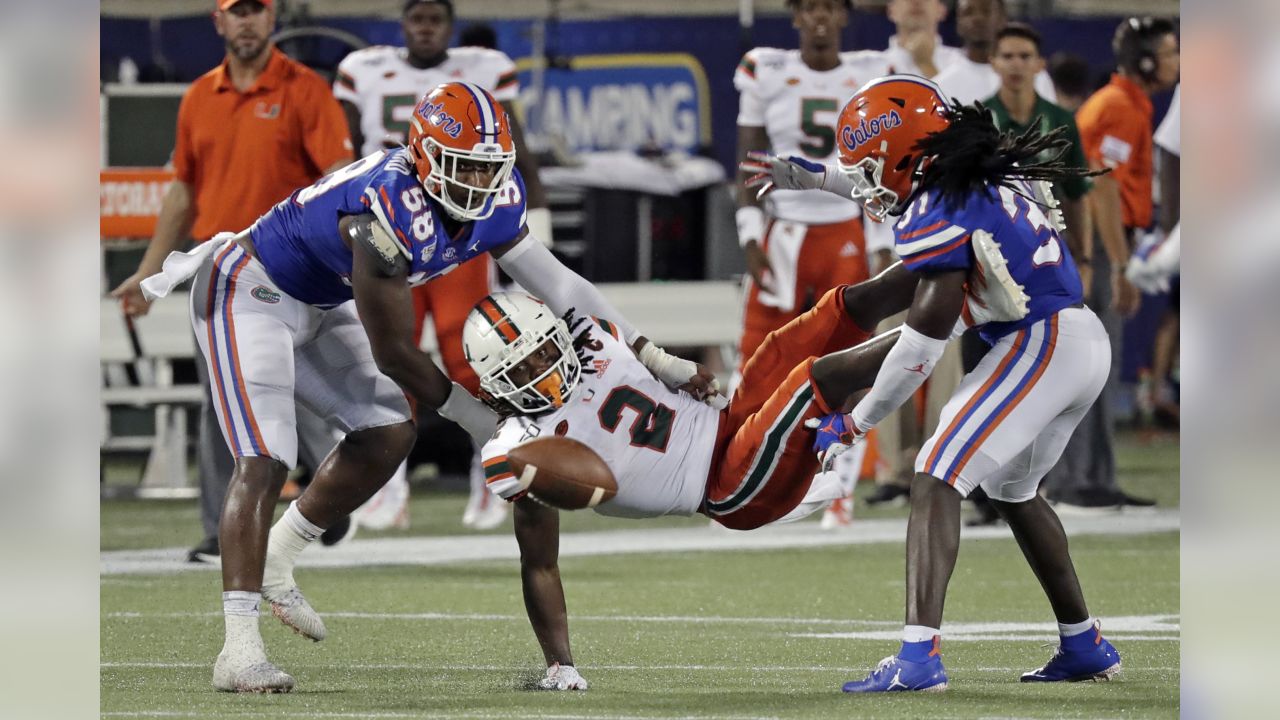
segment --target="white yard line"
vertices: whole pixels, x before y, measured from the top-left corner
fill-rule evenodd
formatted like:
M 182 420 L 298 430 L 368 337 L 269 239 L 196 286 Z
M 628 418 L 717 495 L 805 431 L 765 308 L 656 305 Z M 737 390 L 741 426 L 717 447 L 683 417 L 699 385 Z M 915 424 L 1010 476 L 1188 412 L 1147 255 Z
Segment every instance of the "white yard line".
M 777 715 L 601 715 L 597 712 L 587 715 L 542 714 L 525 710 L 513 710 L 509 712 L 460 712 L 456 711 L 386 712 L 367 711 L 361 712 L 334 712 L 295 710 L 274 706 L 266 710 L 230 710 L 204 711 L 162 710 L 114 711 L 101 713 L 102 717 L 334 717 L 371 717 L 375 719 L 395 719 L 399 717 L 461 717 L 468 720 L 711 720 L 778 720 Z
M 904 542 L 906 519 L 856 520 L 853 526 L 837 532 L 825 531 L 812 522 L 771 527 L 749 532 L 736 532 L 714 527 L 634 529 L 563 534 L 560 541 L 561 558 L 667 552 L 715 552 L 840 546 Z M 299 567 L 330 568 L 383 565 L 413 565 L 424 566 L 472 563 L 493 560 L 518 560 L 518 549 L 512 534 L 397 538 L 357 539 L 334 548 L 311 548 L 299 558 Z M 1061 518 L 1069 535 L 1128 535 L 1175 531 L 1179 529 L 1179 515 L 1176 509 Z M 99 554 L 101 575 L 211 571 L 217 569 L 207 564 L 185 562 L 186 548 L 169 548 L 148 550 L 110 551 Z M 1010 539 L 1008 527 L 964 528 L 965 540 Z
M 290 663 L 289 668 L 302 669 L 368 671 L 389 671 L 400 670 L 429 672 L 450 671 L 500 672 L 518 672 L 538 669 L 530 665 L 430 665 L 426 664 Z M 701 665 L 697 664 L 649 665 L 590 664 L 590 671 L 664 672 L 679 671 L 740 672 L 744 670 L 744 665 Z M 211 667 L 211 662 L 177 662 L 122 661 L 100 663 L 100 668 L 141 669 L 196 669 L 205 670 Z M 865 671 L 866 667 L 850 666 L 771 666 L 760 669 L 772 672 L 854 672 Z M 1021 673 L 1030 668 L 1024 667 L 962 667 L 963 673 Z M 1126 665 L 1126 671 L 1134 670 L 1167 672 L 1181 670 L 1177 666 L 1141 667 Z

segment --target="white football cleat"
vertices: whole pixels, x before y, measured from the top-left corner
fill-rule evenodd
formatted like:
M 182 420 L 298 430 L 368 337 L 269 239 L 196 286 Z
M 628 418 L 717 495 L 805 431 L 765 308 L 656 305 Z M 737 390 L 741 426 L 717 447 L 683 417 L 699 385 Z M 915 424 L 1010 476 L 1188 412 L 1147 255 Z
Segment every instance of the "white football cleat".
M 852 509 L 853 503 L 852 498 L 837 498 L 831 502 L 824 512 L 820 522 L 820 528 L 824 530 L 840 530 L 851 526 L 853 517 Z
M 503 522 L 508 514 L 506 501 L 501 501 L 486 491 L 477 498 L 473 496 L 469 501 L 464 513 L 462 521 L 464 527 L 477 530 L 487 530 L 495 528 Z
M 327 630 L 323 621 L 319 615 L 312 607 L 296 584 L 283 590 L 263 588 L 263 597 L 270 602 L 272 612 L 279 620 L 299 634 L 318 643 L 327 636 Z
M 216 690 L 227 692 L 278 693 L 289 693 L 294 687 L 294 679 L 289 675 L 264 658 L 246 662 L 237 662 L 225 649 L 218 656 L 213 673 L 213 685 Z

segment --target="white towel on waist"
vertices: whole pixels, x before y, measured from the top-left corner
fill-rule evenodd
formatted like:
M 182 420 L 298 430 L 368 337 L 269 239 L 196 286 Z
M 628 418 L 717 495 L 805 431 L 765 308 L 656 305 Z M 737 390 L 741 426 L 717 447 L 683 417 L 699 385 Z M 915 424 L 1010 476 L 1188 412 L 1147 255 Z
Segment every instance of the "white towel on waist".
M 165 297 L 177 286 L 194 276 L 205 259 L 214 252 L 224 247 L 230 242 L 234 242 L 237 236 L 235 233 L 225 232 L 217 235 L 188 252 L 172 252 L 165 259 L 160 272 L 143 280 L 141 284 L 143 294 L 148 302 L 153 302 L 157 299 Z
M 806 224 L 775 219 L 771 224 L 766 242 L 766 253 L 772 269 L 771 275 L 773 292 L 761 288 L 758 297 L 761 304 L 772 307 L 784 312 L 791 312 L 795 309 L 799 252 L 808 229 Z

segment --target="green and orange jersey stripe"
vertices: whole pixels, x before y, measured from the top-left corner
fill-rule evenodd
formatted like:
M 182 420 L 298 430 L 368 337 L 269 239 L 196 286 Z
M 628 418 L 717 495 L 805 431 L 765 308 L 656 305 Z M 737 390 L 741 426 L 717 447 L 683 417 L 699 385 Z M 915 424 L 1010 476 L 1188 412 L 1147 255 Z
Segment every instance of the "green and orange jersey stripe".
M 743 57 L 738 66 L 739 70 L 740 69 L 750 77 L 754 79 L 756 75 L 756 61 L 749 55 Z
M 598 325 L 616 339 L 621 339 L 617 329 L 613 324 L 606 320 L 600 318 L 592 317 Z
M 356 90 L 354 78 L 346 72 L 340 71 L 337 74 L 337 82 L 344 87 L 354 92 Z
M 506 73 L 499 75 L 493 88 L 494 92 L 504 90 L 517 85 L 518 81 L 517 71 L 514 69 Z
M 514 343 L 519 337 L 520 331 L 506 314 L 491 297 L 486 297 L 477 304 L 477 308 L 494 329 L 500 334 L 506 344 Z
M 484 461 L 483 466 L 486 483 L 491 483 L 510 478 L 514 478 L 514 474 L 509 463 L 506 455 L 501 455 Z

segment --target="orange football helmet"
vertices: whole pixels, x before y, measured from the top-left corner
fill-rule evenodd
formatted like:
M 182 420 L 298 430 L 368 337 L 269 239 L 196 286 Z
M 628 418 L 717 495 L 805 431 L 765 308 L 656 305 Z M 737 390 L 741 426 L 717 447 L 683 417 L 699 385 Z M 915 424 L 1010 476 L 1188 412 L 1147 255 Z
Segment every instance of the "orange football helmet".
M 949 105 L 939 87 L 923 77 L 899 74 L 886 76 L 864 85 L 844 107 L 840 115 L 838 131 L 839 169 L 851 179 L 854 186 L 853 196 L 861 201 L 869 215 L 878 220 L 901 213 L 916 188 L 919 172 L 930 162 L 916 150 L 917 143 L 928 135 L 945 129 L 951 123 L 947 117 Z
M 491 215 L 494 209 L 493 197 L 510 178 L 516 155 L 507 114 L 500 104 L 485 90 L 472 83 L 452 82 L 437 86 L 423 97 L 414 109 L 411 119 L 408 146 L 413 156 L 418 177 L 428 195 L 440 203 L 451 216 L 463 221 L 481 220 Z

